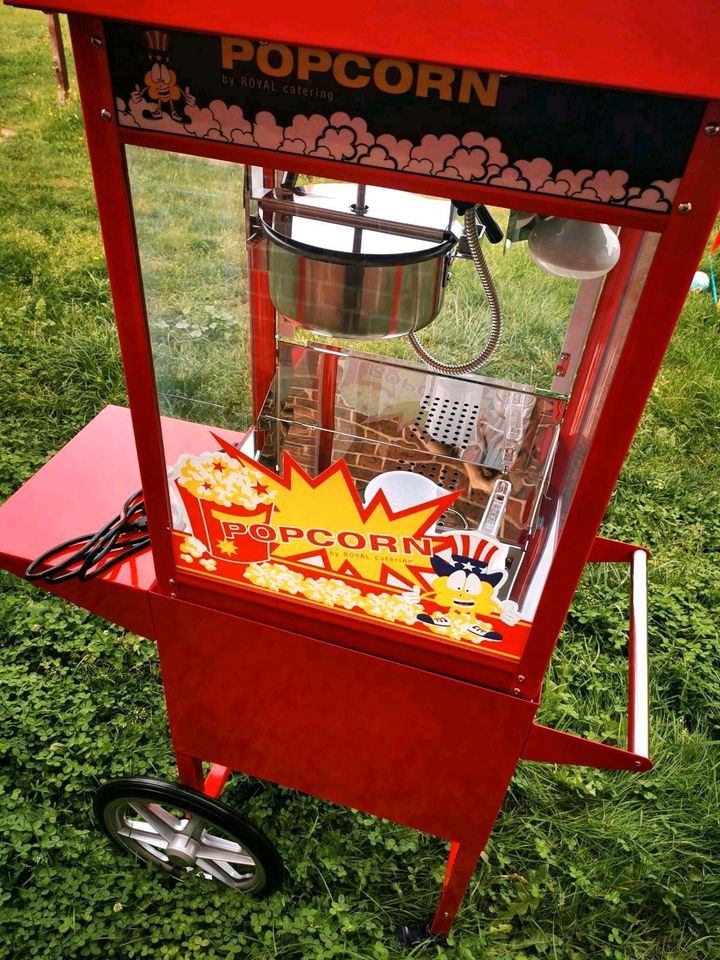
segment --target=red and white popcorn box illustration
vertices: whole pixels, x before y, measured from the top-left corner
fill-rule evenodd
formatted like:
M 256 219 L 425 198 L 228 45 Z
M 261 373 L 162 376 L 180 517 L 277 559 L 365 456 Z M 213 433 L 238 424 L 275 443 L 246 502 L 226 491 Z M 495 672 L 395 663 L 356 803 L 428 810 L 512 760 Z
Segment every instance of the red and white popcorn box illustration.
M 223 451 L 183 457 L 177 465 L 175 482 L 188 516 L 193 535 L 206 544 L 209 555 L 225 561 L 245 564 L 269 559 L 271 534 L 270 525 L 276 492 L 268 483 L 264 473 L 233 458 Z

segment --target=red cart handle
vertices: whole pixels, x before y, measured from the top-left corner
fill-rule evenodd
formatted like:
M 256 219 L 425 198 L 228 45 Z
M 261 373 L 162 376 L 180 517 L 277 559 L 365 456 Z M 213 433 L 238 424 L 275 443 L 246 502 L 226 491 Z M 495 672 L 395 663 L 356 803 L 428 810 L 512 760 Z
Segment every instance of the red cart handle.
M 633 553 L 631 561 L 631 597 L 629 659 L 628 749 L 631 753 L 649 759 L 649 705 L 648 680 L 647 552 L 642 549 L 636 549 Z
M 628 733 L 627 750 L 597 742 L 534 723 L 522 752 L 522 759 L 553 763 L 583 765 L 610 769 L 647 770 L 652 767 L 649 751 L 648 639 L 647 588 L 647 551 L 642 547 L 597 537 L 588 562 L 629 562 L 631 570 L 631 600 L 629 646 Z

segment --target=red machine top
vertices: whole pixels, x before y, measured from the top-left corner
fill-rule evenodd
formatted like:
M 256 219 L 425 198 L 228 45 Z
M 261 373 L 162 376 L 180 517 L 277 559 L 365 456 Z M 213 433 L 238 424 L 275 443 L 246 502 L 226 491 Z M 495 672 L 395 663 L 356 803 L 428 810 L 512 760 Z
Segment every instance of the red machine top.
M 289 0 L 277 0 L 273 5 L 235 3 L 230 0 L 215 0 L 201 4 L 157 4 L 142 0 L 43 0 L 42 10 L 84 14 L 200 32 L 231 34 L 470 67 L 529 76 L 707 98 L 720 98 L 720 5 L 704 0 L 681 4 L 660 0 L 652 4 L 618 3 L 614 0 L 547 0 L 521 5 L 509 0 L 459 0 L 454 4 L 426 4 L 421 7 L 409 0 L 365 0 L 345 6 L 300 5 Z M 40 7 L 38 0 L 4 0 L 20 7 Z

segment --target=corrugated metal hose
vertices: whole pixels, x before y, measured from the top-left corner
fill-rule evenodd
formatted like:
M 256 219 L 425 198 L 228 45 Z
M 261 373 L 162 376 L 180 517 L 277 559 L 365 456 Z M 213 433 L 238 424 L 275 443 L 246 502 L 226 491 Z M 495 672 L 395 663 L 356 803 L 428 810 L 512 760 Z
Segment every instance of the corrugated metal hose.
M 451 375 L 457 374 L 461 375 L 470 373 L 485 365 L 493 354 L 501 339 L 503 322 L 501 307 L 495 286 L 483 253 L 480 239 L 477 228 L 476 208 L 472 207 L 464 213 L 464 230 L 474 265 L 486 296 L 491 311 L 491 323 L 489 336 L 483 351 L 471 361 L 457 364 L 445 363 L 437 359 L 428 352 L 419 341 L 414 332 L 409 334 L 410 343 L 419 357 L 432 368 L 441 373 Z

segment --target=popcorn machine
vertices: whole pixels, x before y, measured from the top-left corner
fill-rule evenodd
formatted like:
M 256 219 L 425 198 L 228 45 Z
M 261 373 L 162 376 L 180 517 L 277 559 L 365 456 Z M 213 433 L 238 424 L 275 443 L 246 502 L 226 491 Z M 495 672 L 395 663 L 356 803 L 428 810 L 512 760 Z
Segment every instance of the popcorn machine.
M 133 776 L 101 786 L 94 805 L 99 823 L 120 846 L 175 876 L 192 870 L 242 892 L 270 894 L 282 880 L 283 866 L 270 840 L 218 798 L 235 769 L 429 832 L 451 841 L 445 878 L 434 917 L 400 929 L 402 943 L 447 935 L 519 759 L 640 771 L 649 769 L 645 549 L 596 534 L 719 204 L 720 90 L 694 59 L 666 62 L 660 40 L 687 48 L 719 15 L 653 10 L 654 45 L 630 37 L 630 13 L 613 8 L 617 48 L 600 42 L 605 3 L 577 25 L 559 4 L 529 5 L 519 25 L 509 12 L 488 8 L 493 44 L 452 30 L 438 4 L 417 24 L 408 5 L 336 12 L 334 21 L 281 4 L 269 9 L 127 7 L 109 0 L 65 0 L 43 8 L 67 10 L 128 390 L 129 410 L 108 406 L 0 509 L 1 565 L 157 643 L 180 784 Z M 583 568 L 587 562 L 628 563 L 632 578 L 627 746 L 593 742 L 535 722 L 543 678 Z M 479 23 L 483 6 L 461 4 L 465 23 Z

